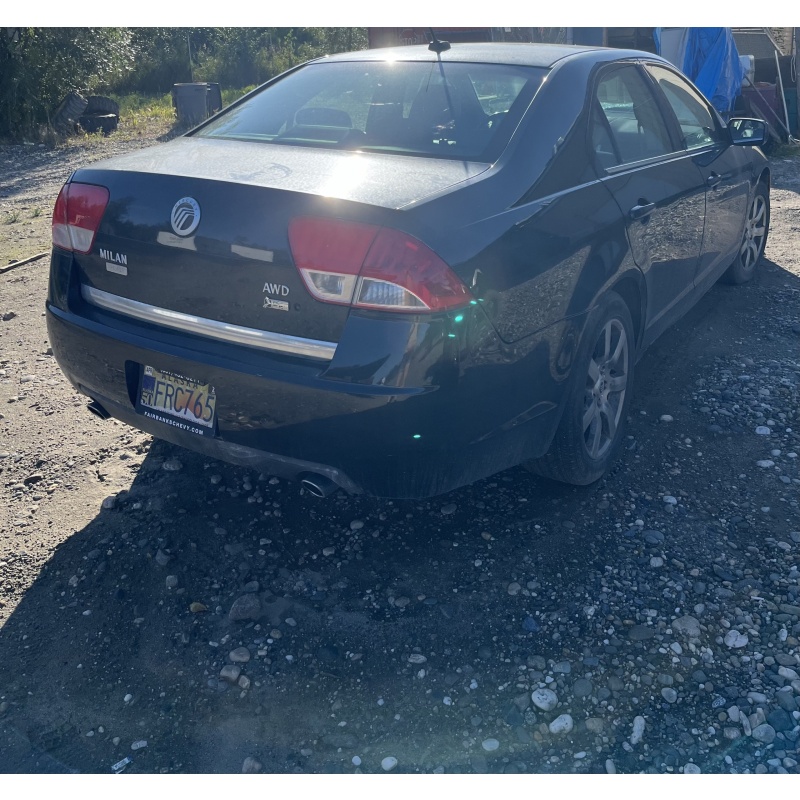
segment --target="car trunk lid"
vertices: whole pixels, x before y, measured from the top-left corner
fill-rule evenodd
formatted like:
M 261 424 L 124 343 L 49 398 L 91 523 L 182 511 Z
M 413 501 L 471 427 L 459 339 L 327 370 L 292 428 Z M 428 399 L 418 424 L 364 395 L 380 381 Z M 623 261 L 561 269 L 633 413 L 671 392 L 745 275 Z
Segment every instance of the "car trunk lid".
M 487 165 L 456 164 L 427 159 L 364 154 L 367 164 L 352 167 L 362 180 L 348 176 L 346 165 L 359 165 L 358 154 L 327 152 L 321 157 L 312 149 L 186 139 L 181 147 L 166 146 L 125 156 L 76 172 L 73 181 L 107 186 L 111 196 L 90 253 L 76 255 L 84 284 L 95 292 L 84 296 L 92 303 L 106 295 L 133 301 L 135 310 L 144 306 L 238 327 L 330 343 L 338 341 L 349 312 L 349 306 L 318 302 L 308 291 L 292 259 L 288 236 L 290 220 L 306 215 L 342 217 L 374 222 L 395 210 L 480 173 Z M 408 166 L 398 181 L 397 160 Z M 173 327 L 181 327 L 180 316 L 172 319 Z

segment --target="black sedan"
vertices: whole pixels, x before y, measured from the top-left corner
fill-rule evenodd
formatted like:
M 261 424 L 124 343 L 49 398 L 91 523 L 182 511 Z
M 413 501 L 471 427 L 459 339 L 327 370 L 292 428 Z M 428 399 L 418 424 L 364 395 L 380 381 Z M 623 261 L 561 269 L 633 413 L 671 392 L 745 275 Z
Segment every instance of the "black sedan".
M 47 320 L 52 347 L 63 371 L 99 417 L 113 416 L 160 438 L 228 461 L 298 480 L 319 496 L 335 490 L 414 499 L 442 493 L 518 464 L 560 481 L 585 485 L 601 477 L 620 447 L 636 362 L 646 347 L 724 275 L 737 284 L 751 279 L 765 247 L 769 221 L 769 165 L 759 148 L 766 135 L 762 121 L 723 120 L 691 84 L 665 60 L 643 52 L 543 45 L 477 44 L 363 51 L 318 59 L 277 77 L 178 140 L 77 170 L 65 185 L 55 206 Z

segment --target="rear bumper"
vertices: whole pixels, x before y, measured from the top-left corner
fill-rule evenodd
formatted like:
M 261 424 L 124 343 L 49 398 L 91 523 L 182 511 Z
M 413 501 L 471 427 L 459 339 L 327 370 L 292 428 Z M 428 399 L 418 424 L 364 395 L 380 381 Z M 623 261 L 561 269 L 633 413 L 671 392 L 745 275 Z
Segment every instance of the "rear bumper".
M 447 338 L 433 323 L 351 320 L 333 361 L 321 364 L 233 347 L 216 347 L 190 337 L 136 326 L 99 314 L 76 314 L 47 303 L 47 325 L 53 351 L 64 373 L 79 391 L 100 403 L 111 415 L 154 436 L 222 460 L 293 479 L 309 472 L 325 475 L 349 492 L 399 498 L 421 498 L 440 494 L 545 453 L 557 426 L 561 382 L 532 379 L 531 372 L 547 375 L 549 359 L 545 338 L 531 343 L 530 351 L 512 363 L 478 311 L 470 333 L 466 324 L 456 340 Z M 134 410 L 141 366 L 148 365 L 212 384 L 217 390 L 217 435 L 200 436 L 142 416 Z M 485 340 L 476 357 L 473 340 Z M 371 347 L 384 353 L 377 365 Z M 469 346 L 469 359 L 459 352 Z
M 287 457 L 223 440 L 219 437 L 200 437 L 146 417 L 127 406 L 113 401 L 94 391 L 89 392 L 79 384 L 79 390 L 91 397 L 112 417 L 163 440 L 223 461 L 280 477 L 295 480 L 307 475 L 324 475 L 351 494 L 360 494 L 364 490 L 340 469 L 328 465 Z

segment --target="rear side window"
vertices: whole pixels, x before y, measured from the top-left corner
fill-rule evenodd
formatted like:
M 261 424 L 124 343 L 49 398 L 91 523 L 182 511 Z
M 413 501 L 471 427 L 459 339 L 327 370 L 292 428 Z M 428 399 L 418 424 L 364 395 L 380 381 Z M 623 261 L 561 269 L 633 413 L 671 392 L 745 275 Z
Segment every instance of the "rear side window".
M 228 111 L 197 132 L 194 136 L 270 142 L 277 144 L 396 153 L 482 161 L 493 161 L 501 152 L 546 74 L 545 69 L 507 65 L 436 62 L 354 62 L 313 63 L 291 74 Z
M 607 153 L 608 143 L 606 136 L 610 137 L 618 161 L 623 164 L 635 162 L 671 153 L 673 149 L 666 124 L 652 92 L 634 65 L 619 68 L 607 73 L 600 78 L 596 90 L 597 107 L 603 116 L 593 128 L 593 139 L 595 151 L 603 154 L 600 163 L 604 166 L 611 165 L 611 156 Z
M 687 82 L 669 70 L 653 65 L 648 65 L 648 69 L 658 83 L 677 118 L 683 137 L 683 147 L 690 150 L 716 144 L 722 140 L 713 116 L 706 103 Z

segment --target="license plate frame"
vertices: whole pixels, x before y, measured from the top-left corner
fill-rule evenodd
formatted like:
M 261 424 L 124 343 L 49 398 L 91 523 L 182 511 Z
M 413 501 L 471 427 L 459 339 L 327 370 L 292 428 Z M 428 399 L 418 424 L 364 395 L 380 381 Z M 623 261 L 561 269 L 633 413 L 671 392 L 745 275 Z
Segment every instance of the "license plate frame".
M 135 408 L 137 413 L 172 427 L 202 436 L 214 436 L 216 431 L 216 392 L 214 387 L 207 383 L 168 370 L 164 370 L 148 365 L 141 365 Z

